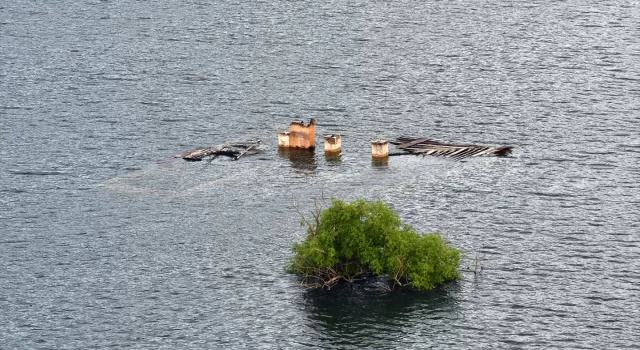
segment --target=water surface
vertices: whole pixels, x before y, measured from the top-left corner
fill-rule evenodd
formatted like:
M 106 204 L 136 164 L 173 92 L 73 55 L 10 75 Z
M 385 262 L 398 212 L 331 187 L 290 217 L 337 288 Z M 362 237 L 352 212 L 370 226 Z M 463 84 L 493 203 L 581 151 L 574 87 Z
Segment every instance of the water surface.
M 640 247 L 639 227 L 640 133 L 640 7 L 636 1 L 610 0 L 593 4 L 583 1 L 357 1 L 159 2 L 132 1 L 32 2 L 19 0 L 0 5 L 0 303 L 0 348 L 466 348 L 634 348 L 638 342 Z M 289 245 L 303 233 L 294 204 L 309 212 L 321 197 L 383 199 L 419 231 L 439 231 L 466 254 L 462 281 L 425 293 L 385 293 L 372 289 L 324 292 L 304 290 L 282 269 L 290 255 Z M 458 160 L 393 156 L 385 167 L 371 164 L 369 141 L 409 134 L 443 140 L 517 147 L 512 157 Z M 317 118 L 319 134 L 342 133 L 344 151 L 340 159 L 277 152 L 277 136 L 292 120 Z M 187 149 L 255 138 L 264 140 L 263 153 L 236 161 L 188 163 L 172 157 Z M 478 255 L 483 271 L 478 275 L 467 268 Z

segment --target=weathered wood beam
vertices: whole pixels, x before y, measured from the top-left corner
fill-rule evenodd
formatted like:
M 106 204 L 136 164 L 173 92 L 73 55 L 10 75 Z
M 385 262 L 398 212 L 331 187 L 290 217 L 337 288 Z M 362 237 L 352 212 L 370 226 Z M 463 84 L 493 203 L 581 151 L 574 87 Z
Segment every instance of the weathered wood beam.
M 397 145 L 397 148 L 409 154 L 417 154 L 439 156 L 448 157 L 456 159 L 462 159 L 470 157 L 489 156 L 505 156 L 511 153 L 513 148 L 510 146 L 492 147 L 480 145 L 464 144 L 452 144 L 440 142 L 426 138 L 406 137 L 400 137 L 390 143 Z
M 425 138 L 422 138 L 401 144 L 396 147 L 399 149 L 403 149 L 410 148 L 415 145 L 422 143 L 426 141 L 429 141 L 429 139 Z
M 196 149 L 182 153 L 180 157 L 187 161 L 200 161 L 208 156 L 212 160 L 219 156 L 225 156 L 233 158 L 236 160 L 245 155 L 259 146 L 261 142 L 259 140 L 254 142 L 238 143 L 228 145 L 208 147 Z

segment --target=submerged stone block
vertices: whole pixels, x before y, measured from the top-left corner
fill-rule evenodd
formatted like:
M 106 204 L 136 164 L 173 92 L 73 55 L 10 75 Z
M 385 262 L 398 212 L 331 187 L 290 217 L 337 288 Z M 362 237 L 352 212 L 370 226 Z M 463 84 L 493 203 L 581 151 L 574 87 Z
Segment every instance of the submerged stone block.
M 290 133 L 285 131 L 286 132 L 279 132 L 278 135 L 278 147 L 285 147 L 285 148 L 290 146 Z
M 371 142 L 372 148 L 372 157 L 375 158 L 384 158 L 388 157 L 389 153 L 388 141 L 386 140 L 376 140 Z
M 324 152 L 327 153 L 337 153 L 341 152 L 341 136 L 336 134 L 337 135 L 328 135 L 324 136 Z
M 301 121 L 292 122 L 290 126 L 289 137 L 289 147 L 293 148 L 302 149 L 315 150 L 315 130 L 316 120 L 312 118 L 308 125 Z

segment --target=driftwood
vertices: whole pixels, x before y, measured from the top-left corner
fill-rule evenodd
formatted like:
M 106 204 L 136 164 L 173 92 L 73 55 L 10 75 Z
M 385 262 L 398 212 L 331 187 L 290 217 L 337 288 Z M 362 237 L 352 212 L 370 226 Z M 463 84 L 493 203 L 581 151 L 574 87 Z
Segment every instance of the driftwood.
M 205 158 L 210 157 L 211 161 L 219 156 L 226 156 L 237 160 L 247 154 L 253 154 L 256 148 L 260 146 L 261 140 L 256 141 L 251 141 L 243 143 L 237 143 L 226 145 L 200 148 L 185 152 L 180 155 L 181 158 L 187 161 L 200 161 Z
M 397 148 L 405 152 L 394 155 L 407 154 L 416 154 L 448 157 L 456 159 L 462 159 L 470 157 L 489 156 L 508 156 L 512 151 L 514 147 L 508 146 L 494 147 L 478 145 L 464 144 L 457 144 L 445 143 L 425 138 L 405 137 L 401 137 L 389 143 L 397 145 Z

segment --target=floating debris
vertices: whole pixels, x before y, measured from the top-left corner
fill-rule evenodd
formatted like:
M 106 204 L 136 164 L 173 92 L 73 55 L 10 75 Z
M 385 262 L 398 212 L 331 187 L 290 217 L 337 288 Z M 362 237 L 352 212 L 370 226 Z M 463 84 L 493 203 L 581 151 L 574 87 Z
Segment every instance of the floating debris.
M 395 155 L 408 154 L 439 156 L 453 158 L 458 160 L 471 157 L 488 156 L 508 156 L 512 151 L 514 147 L 508 146 L 494 147 L 478 145 L 470 145 L 445 143 L 426 138 L 405 137 L 401 137 L 390 142 L 406 153 L 393 154 Z
M 182 153 L 180 157 L 187 161 L 200 161 L 209 156 L 211 161 L 219 156 L 225 156 L 233 158 L 233 160 L 237 160 L 247 154 L 253 154 L 262 142 L 259 140 L 242 143 L 237 143 L 226 145 L 202 148 L 196 149 Z

